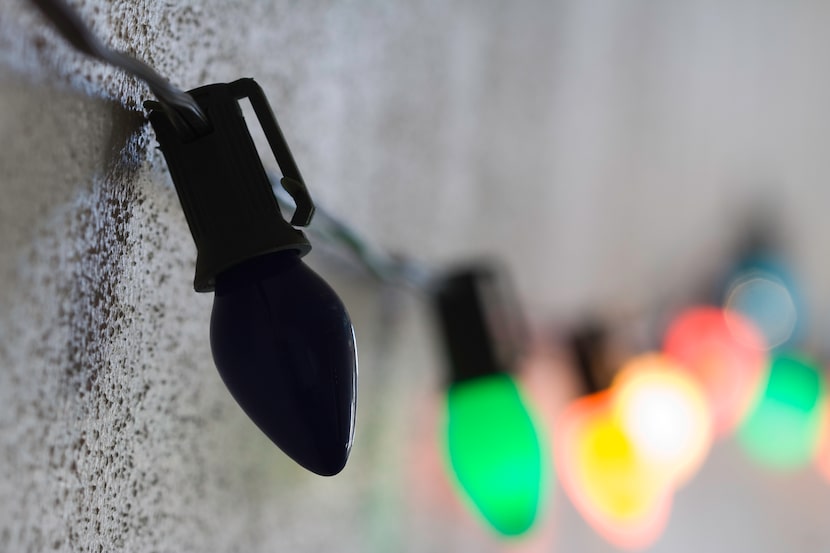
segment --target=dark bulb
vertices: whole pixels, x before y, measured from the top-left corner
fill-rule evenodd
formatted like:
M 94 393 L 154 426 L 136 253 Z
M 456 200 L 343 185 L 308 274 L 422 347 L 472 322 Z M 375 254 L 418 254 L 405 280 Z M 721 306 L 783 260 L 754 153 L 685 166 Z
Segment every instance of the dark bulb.
M 344 468 L 352 443 L 355 419 L 357 365 L 353 330 L 347 313 L 333 289 L 299 260 L 312 246 L 297 226 L 308 226 L 315 207 L 262 89 L 250 78 L 232 82 L 207 85 L 188 92 L 208 116 L 210 128 L 197 136 L 182 136 L 160 103 L 148 103 L 149 116 L 167 163 L 197 249 L 194 289 L 199 292 L 216 291 L 211 326 L 211 342 L 214 360 L 225 383 L 241 407 L 270 439 L 303 467 L 322 475 L 334 475 Z M 271 184 L 238 102 L 245 97 L 249 100 L 283 175 L 280 183 L 297 205 L 289 222 L 284 219 Z
M 301 261 L 297 251 L 285 250 L 248 260 L 217 276 L 211 324 L 211 345 L 215 363 L 225 383 L 241 407 L 269 438 L 300 465 L 320 475 L 333 475 L 343 470 L 353 442 L 356 404 L 357 362 L 354 334 L 350 319 L 340 299 L 327 283 Z

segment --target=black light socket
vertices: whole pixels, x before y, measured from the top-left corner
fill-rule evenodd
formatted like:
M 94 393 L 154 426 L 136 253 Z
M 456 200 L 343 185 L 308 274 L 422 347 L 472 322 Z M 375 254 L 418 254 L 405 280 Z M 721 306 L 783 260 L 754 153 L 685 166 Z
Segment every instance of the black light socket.
M 207 133 L 192 139 L 182 137 L 157 102 L 148 102 L 144 105 L 150 109 L 149 118 L 167 163 L 197 249 L 197 258 L 194 285 L 196 292 L 214 291 L 216 275 L 244 261 L 266 254 L 284 250 L 295 250 L 302 256 L 312 248 L 303 233 L 291 226 L 308 224 L 314 209 L 296 165 L 261 89 L 252 79 L 241 79 L 231 83 L 212 84 L 188 91 L 206 114 L 212 127 Z M 268 177 L 240 108 L 239 100 L 248 97 L 284 175 L 282 184 L 295 200 L 297 208 L 291 224 L 283 218 Z
M 433 303 L 444 348 L 449 361 L 450 382 L 455 383 L 474 378 L 511 371 L 521 350 L 524 337 L 517 306 L 502 274 L 492 265 L 478 264 L 461 268 L 447 273 L 433 282 L 432 293 Z

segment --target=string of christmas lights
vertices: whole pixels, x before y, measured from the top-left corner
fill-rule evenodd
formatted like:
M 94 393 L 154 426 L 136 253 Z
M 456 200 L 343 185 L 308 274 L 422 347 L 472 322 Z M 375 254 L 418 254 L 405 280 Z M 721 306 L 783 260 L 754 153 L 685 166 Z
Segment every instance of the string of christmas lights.
M 773 470 L 793 470 L 813 463 L 830 480 L 830 440 L 826 440 L 827 388 L 821 364 L 797 349 L 806 321 L 801 293 L 780 254 L 758 240 L 738 257 L 710 301 L 681 310 L 667 327 L 659 350 L 638 352 L 612 369 L 610 382 L 598 376 L 607 370 L 602 328 L 571 341 L 574 368 L 586 384 L 586 394 L 572 400 L 556 423 L 551 444 L 537 417 L 539 410 L 516 375 L 516 350 L 521 344 L 519 310 L 504 292 L 499 269 L 476 264 L 447 272 L 382 251 L 332 214 L 313 203 L 263 93 L 249 79 L 182 92 L 139 61 L 107 48 L 85 28 L 79 16 L 58 0 L 32 0 L 77 49 L 123 68 L 148 82 L 159 103 L 148 103 L 149 116 L 166 158 L 199 253 L 195 283 L 197 291 L 216 291 L 212 336 L 214 359 L 231 392 L 260 428 L 292 458 L 316 473 L 332 475 L 345 465 L 353 435 L 356 394 L 355 340 L 347 313 L 334 292 L 298 260 L 312 245 L 297 227 L 310 224 L 308 233 L 351 254 L 379 284 L 412 288 L 432 302 L 447 359 L 447 388 L 441 438 L 453 479 L 475 513 L 501 536 L 525 536 L 539 522 L 555 479 L 585 519 L 607 540 L 624 549 L 639 549 L 654 542 L 668 523 L 674 492 L 692 479 L 715 441 L 734 435 L 750 457 Z M 234 115 L 243 96 L 251 99 L 283 175 L 266 174 L 244 123 Z M 299 392 L 293 375 L 299 371 L 315 377 Z M 228 153 L 227 142 L 244 143 L 246 154 Z M 228 187 L 228 181 L 244 181 L 245 187 Z M 250 211 L 251 197 L 263 211 Z M 294 213 L 286 222 L 280 209 Z

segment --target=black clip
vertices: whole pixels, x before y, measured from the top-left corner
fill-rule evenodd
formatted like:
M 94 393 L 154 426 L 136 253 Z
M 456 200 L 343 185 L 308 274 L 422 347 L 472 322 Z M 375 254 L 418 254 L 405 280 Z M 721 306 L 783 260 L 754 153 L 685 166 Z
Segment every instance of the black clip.
M 283 174 L 280 184 L 295 202 L 296 208 L 290 222 L 294 226 L 308 226 L 313 218 L 315 207 L 286 141 L 261 87 L 252 78 L 243 78 L 229 84 L 230 90 L 237 100 L 247 97 L 249 99 L 277 162 Z
M 188 92 L 207 116 L 210 127 L 206 132 L 194 137 L 182 137 L 160 104 L 153 102 L 144 103 L 150 110 L 149 116 L 169 168 L 198 251 L 194 285 L 197 291 L 213 290 L 216 275 L 248 259 L 289 248 L 303 255 L 312 247 L 300 230 L 293 227 L 308 226 L 316 210 L 285 139 L 261 88 L 254 80 L 247 78 L 230 83 L 207 85 Z M 296 207 L 290 223 L 285 220 L 277 203 L 272 186 L 243 116 L 239 103 L 244 97 L 249 99 L 282 173 L 281 185 L 293 199 Z

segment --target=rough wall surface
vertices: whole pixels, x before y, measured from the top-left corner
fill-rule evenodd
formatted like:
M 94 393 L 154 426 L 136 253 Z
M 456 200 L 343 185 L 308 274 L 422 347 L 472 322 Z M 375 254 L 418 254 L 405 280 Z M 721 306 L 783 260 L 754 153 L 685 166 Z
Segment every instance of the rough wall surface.
M 316 199 L 380 245 L 439 264 L 461 255 L 496 253 L 511 266 L 533 318 L 563 316 L 604 303 L 644 304 L 656 289 L 690 283 L 706 252 L 724 252 L 729 219 L 760 180 L 775 179 L 781 212 L 793 236 L 795 259 L 815 291 L 818 323 L 828 296 L 830 271 L 817 236 L 830 236 L 827 206 L 830 156 L 824 155 L 830 121 L 821 108 L 830 88 L 824 69 L 829 8 L 802 3 L 723 7 L 713 1 L 654 7 L 643 1 L 613 7 L 581 2 L 247 2 L 85 1 L 71 3 L 105 41 L 146 61 L 184 88 L 253 75 L 267 92 Z M 429 442 L 438 366 L 419 302 L 406 297 L 404 314 L 391 335 L 381 314 L 389 299 L 363 276 L 312 254 L 311 261 L 341 290 L 354 319 L 362 357 L 357 443 L 349 467 L 335 479 L 319 479 L 296 467 L 259 434 L 230 398 L 213 367 L 206 339 L 211 298 L 191 291 L 194 249 L 170 181 L 139 107 L 149 91 L 129 76 L 73 53 L 22 0 L 2 0 L 0 10 L 0 293 L 0 551 L 144 552 L 371 551 L 487 551 L 501 548 L 451 507 L 436 507 L 444 493 Z M 683 496 L 661 550 L 803 550 L 830 540 L 817 519 L 829 503 L 807 474 L 784 489 L 741 465 L 729 448 L 716 454 L 695 491 Z M 527 550 L 607 551 L 560 496 L 552 512 L 559 518 Z M 738 511 L 715 508 L 725 474 L 743 501 Z M 806 547 L 775 531 L 781 519 L 794 528 Z M 720 530 L 724 516 L 736 524 Z

